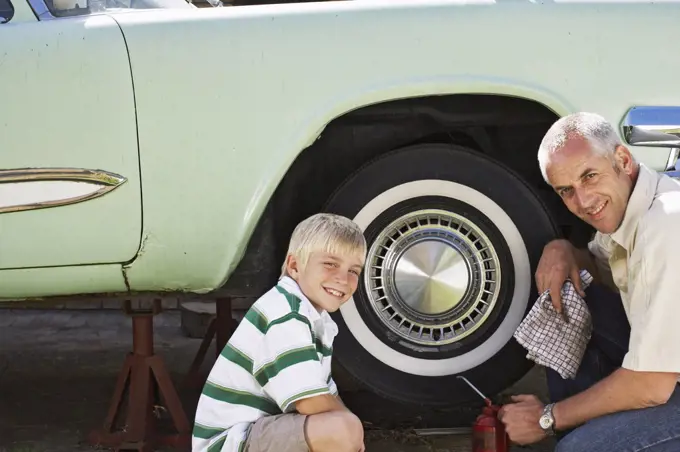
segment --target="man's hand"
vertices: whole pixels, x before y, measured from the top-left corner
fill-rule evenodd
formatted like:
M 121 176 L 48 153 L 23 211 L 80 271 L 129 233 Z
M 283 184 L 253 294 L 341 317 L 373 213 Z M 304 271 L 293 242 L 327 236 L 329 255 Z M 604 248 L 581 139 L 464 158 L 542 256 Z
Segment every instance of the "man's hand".
M 676 373 L 634 371 L 623 368 L 619 368 L 602 380 L 580 393 L 556 403 L 553 409 L 556 430 L 567 430 L 578 426 L 588 421 L 611 413 L 648 408 L 665 404 L 674 392 L 680 374 Z
M 540 427 L 539 420 L 543 413 L 544 405 L 536 396 L 530 395 L 511 396 L 514 403 L 507 404 L 502 407 L 499 412 L 498 417 L 504 424 L 510 440 L 521 445 L 533 444 L 545 438 L 546 434 Z
M 566 240 L 554 240 L 547 244 L 544 249 L 536 271 L 535 277 L 539 295 L 549 289 L 552 303 L 556 311 L 561 314 L 562 310 L 561 290 L 565 281 L 570 278 L 579 294 L 585 298 L 585 293 L 582 287 L 579 265 L 577 259 L 577 250 L 571 243 Z

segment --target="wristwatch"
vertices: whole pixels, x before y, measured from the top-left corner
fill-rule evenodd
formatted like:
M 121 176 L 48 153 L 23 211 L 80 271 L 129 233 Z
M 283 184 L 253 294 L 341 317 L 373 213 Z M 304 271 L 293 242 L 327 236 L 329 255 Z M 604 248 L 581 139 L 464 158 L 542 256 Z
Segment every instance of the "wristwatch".
M 539 424 L 542 430 L 549 436 L 554 436 L 555 434 L 554 428 L 555 420 L 553 416 L 553 409 L 554 403 L 550 403 L 544 407 L 543 413 L 539 420 Z

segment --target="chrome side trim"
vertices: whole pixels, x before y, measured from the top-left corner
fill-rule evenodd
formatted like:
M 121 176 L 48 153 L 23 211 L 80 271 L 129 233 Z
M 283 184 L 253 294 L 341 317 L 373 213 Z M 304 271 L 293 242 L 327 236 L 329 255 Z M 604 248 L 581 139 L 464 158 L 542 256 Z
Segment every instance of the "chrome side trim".
M 675 148 L 680 147 L 680 106 L 637 106 L 628 110 L 621 123 L 621 130 L 622 134 L 628 145 L 659 147 L 666 147 Z
M 69 205 L 94 199 L 108 194 L 126 182 L 126 178 L 117 174 L 101 170 L 95 170 L 71 168 L 27 168 L 23 169 L 0 170 L 0 214 L 5 213 L 55 207 Z

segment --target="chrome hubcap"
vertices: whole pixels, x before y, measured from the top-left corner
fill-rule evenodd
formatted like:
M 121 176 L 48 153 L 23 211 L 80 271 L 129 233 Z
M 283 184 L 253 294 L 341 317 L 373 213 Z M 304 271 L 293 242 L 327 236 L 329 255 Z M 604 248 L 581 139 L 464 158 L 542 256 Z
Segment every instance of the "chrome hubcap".
M 394 333 L 410 342 L 423 345 L 441 345 L 458 341 L 471 334 L 485 322 L 497 302 L 501 271 L 497 253 L 488 237 L 469 219 L 444 210 L 427 209 L 410 213 L 399 218 L 386 227 L 375 240 L 368 252 L 367 267 L 364 277 L 370 303 L 379 319 Z
M 395 283 L 398 294 L 405 303 L 417 312 L 427 315 L 434 315 L 443 313 L 451 309 L 459 303 L 465 294 L 469 281 L 469 272 L 467 262 L 462 254 L 444 241 L 436 240 L 425 240 L 408 248 L 397 261 L 395 272 Z

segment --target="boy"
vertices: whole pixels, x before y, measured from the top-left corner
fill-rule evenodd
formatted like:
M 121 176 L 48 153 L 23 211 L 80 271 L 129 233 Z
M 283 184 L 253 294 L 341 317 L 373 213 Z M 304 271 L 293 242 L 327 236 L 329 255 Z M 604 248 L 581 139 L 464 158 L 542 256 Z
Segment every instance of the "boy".
M 332 341 L 339 330 L 328 313 L 334 312 L 354 294 L 365 261 L 366 243 L 361 229 L 347 218 L 330 214 L 317 214 L 301 222 L 294 230 L 278 284 L 256 301 L 236 330 L 214 365 L 198 403 L 193 434 L 193 452 L 364 452 L 362 423 L 344 405 L 337 395 L 337 388 L 331 376 Z

